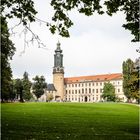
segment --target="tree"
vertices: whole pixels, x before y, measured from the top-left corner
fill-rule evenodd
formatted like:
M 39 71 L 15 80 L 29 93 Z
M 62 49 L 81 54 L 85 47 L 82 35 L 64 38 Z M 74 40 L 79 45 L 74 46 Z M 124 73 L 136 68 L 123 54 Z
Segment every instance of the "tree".
M 103 89 L 103 94 L 102 95 L 103 99 L 107 100 L 108 101 L 115 101 L 116 99 L 115 91 L 115 87 L 110 83 L 105 83 Z
M 11 90 L 12 78 L 12 72 L 9 61 L 11 60 L 13 55 L 14 55 L 15 48 L 13 43 L 12 42 L 9 38 L 9 34 L 8 30 L 7 23 L 4 17 L 1 16 L 1 97 L 2 101 L 7 101 L 10 97 Z
M 139 79 L 140 81 L 139 76 L 139 59 L 136 60 L 136 62 L 134 62 L 130 59 L 127 59 L 127 60 L 123 62 L 123 89 L 124 93 L 126 96 L 129 102 L 132 100 L 130 99 L 134 99 L 138 100 L 140 99 L 139 90 Z
M 37 99 L 41 97 L 41 95 L 45 94 L 44 93 L 44 90 L 47 86 L 46 82 L 45 84 L 45 80 L 44 76 L 39 76 L 41 77 L 37 76 L 34 78 L 33 79 L 34 81 L 32 89 L 33 89 L 33 93 L 36 95 Z
M 132 73 L 134 68 L 134 64 L 132 60 L 131 59 L 127 59 L 126 62 L 124 60 L 123 65 L 123 91 L 128 100 L 129 101 L 132 97 L 131 87 L 132 81 Z
M 27 100 L 28 102 L 32 97 L 32 95 L 30 91 L 31 87 L 31 83 L 28 77 L 28 73 L 26 72 L 24 72 L 23 77 L 22 81 L 23 79 L 23 99 Z
M 132 94 L 133 98 L 135 98 L 138 102 L 139 104 L 140 102 L 140 93 L 139 89 L 140 83 L 140 75 L 139 77 L 140 71 L 140 57 L 137 59 L 136 60 L 134 63 L 133 77 L 133 79 L 132 83 L 133 81 L 132 88 L 133 86 L 132 90 L 133 88 Z
M 48 93 L 47 96 L 47 101 L 51 101 L 53 98 L 53 94 L 52 93 Z
M 130 30 L 132 35 L 134 35 L 134 39 L 131 41 L 139 41 L 139 1 L 137 0 L 110 0 L 105 0 L 103 4 L 101 4 L 102 0 L 51 0 L 51 2 L 50 3 L 54 10 L 54 16 L 52 17 L 52 21 L 54 21 L 54 24 L 53 24 L 46 22 L 46 25 L 50 27 L 50 31 L 55 34 L 56 30 L 58 30 L 60 35 L 62 36 L 69 37 L 68 27 L 69 29 L 73 24 L 73 23 L 69 17 L 68 12 L 77 9 L 78 12 L 81 13 L 85 14 L 86 16 L 90 16 L 97 12 L 98 14 L 102 14 L 106 12 L 108 15 L 112 16 L 112 14 L 117 12 L 118 11 L 123 11 L 126 16 L 126 24 L 123 24 L 123 27 L 128 30 Z M 30 22 L 38 21 L 39 20 L 35 16 L 37 12 L 34 7 L 34 3 L 33 0 L 21 0 L 23 1 L 15 0 L 11 0 L 7 1 L 3 0 L 1 2 L 2 15 L 7 18 L 11 18 L 15 17 L 19 19 L 21 24 L 22 22 L 24 26 L 27 26 L 27 23 Z M 103 11 L 103 6 L 105 6 L 107 11 Z M 45 22 L 41 20 L 40 20 L 40 21 Z
M 23 102 L 24 102 L 23 97 L 23 83 L 21 79 L 16 79 L 15 82 L 15 86 L 16 94 L 20 96 L 20 100 L 18 101 Z

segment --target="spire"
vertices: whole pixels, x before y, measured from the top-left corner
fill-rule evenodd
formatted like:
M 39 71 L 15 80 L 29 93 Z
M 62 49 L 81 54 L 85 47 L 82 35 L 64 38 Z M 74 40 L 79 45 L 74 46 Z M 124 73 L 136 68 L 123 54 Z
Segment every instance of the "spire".
M 62 53 L 62 51 L 60 47 L 61 44 L 60 43 L 58 39 L 57 47 L 55 51 L 55 52 L 59 52 Z
M 61 45 L 58 39 L 57 48 L 60 49 L 60 45 Z

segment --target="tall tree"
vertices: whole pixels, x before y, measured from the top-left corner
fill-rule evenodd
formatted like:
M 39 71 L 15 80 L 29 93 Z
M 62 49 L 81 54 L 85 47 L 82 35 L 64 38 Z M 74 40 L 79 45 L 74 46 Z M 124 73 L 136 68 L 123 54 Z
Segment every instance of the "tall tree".
M 128 99 L 129 102 L 132 97 L 132 89 L 131 91 L 132 86 L 131 86 L 133 82 L 132 83 L 133 77 L 133 75 L 132 77 L 134 68 L 134 63 L 131 59 L 127 59 L 127 60 L 123 62 L 123 91 L 125 95 Z
M 11 85 L 12 81 L 12 72 L 9 61 L 11 60 L 13 55 L 14 55 L 15 48 L 13 43 L 12 42 L 9 38 L 9 35 L 7 23 L 5 18 L 1 16 L 1 95 L 2 101 L 7 100 L 10 98 Z
M 116 11 L 121 11 L 126 15 L 125 20 L 126 18 L 126 23 L 122 25 L 124 28 L 130 31 L 133 36 L 134 34 L 134 39 L 131 41 L 139 41 L 139 1 L 137 0 L 104 0 L 104 1 L 103 5 L 101 0 L 51 0 L 51 2 L 50 3 L 54 10 L 54 16 L 52 17 L 52 21 L 56 22 L 52 24 L 47 22 L 46 23 L 47 26 L 50 26 L 50 31 L 55 34 L 56 30 L 58 30 L 60 35 L 62 36 L 69 37 L 68 27 L 69 29 L 73 24 L 72 20 L 69 17 L 68 11 L 69 12 L 76 9 L 80 13 L 86 14 L 84 15 L 89 16 L 90 16 L 94 14 L 96 12 L 99 14 L 103 14 L 105 11 L 108 15 L 112 16 L 112 14 L 118 12 Z M 1 2 L 2 15 L 7 18 L 11 18 L 15 17 L 17 18 L 26 26 L 28 22 L 33 22 L 36 20 L 38 20 L 35 16 L 37 12 L 34 7 L 34 1 L 32 0 L 21 0 L 23 1 L 15 0 L 11 0 L 7 1 L 3 0 Z M 103 6 L 107 9 L 103 11 Z
M 32 95 L 30 91 L 31 89 L 31 83 L 28 77 L 28 73 L 26 72 L 24 72 L 23 77 L 23 99 L 24 99 L 28 101 L 32 98 Z
M 16 78 L 15 83 L 16 94 L 20 96 L 20 100 L 18 101 L 23 102 L 24 102 L 23 97 L 23 84 L 22 79 L 17 79 Z
M 105 83 L 103 89 L 103 94 L 102 95 L 103 99 L 107 100 L 108 101 L 115 101 L 116 99 L 115 91 L 115 87 L 110 83 Z
M 123 87 L 124 93 L 128 99 L 128 100 L 132 99 L 136 99 L 139 103 L 140 98 L 139 87 L 140 76 L 139 78 L 140 66 L 140 58 L 136 59 L 136 60 L 134 63 L 131 59 L 127 59 L 126 62 L 123 62 Z
M 47 84 L 46 84 L 44 76 L 39 76 L 41 77 L 37 76 L 34 78 L 33 77 L 34 82 L 32 87 L 34 95 L 35 94 L 37 98 L 37 99 L 41 97 L 41 95 L 45 94 L 44 93 L 44 90 L 47 86 Z

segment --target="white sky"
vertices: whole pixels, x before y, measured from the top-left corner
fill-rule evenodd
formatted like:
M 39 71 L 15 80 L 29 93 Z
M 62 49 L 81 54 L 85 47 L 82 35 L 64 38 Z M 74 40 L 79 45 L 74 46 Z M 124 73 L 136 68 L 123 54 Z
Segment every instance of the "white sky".
M 130 32 L 121 27 L 124 22 L 125 24 L 125 17 L 122 13 L 118 13 L 111 17 L 104 15 L 99 15 L 95 14 L 94 16 L 89 17 L 79 14 L 75 11 L 71 11 L 73 12 L 69 13 L 70 17 L 74 23 L 74 26 L 71 27 L 70 32 L 71 38 L 65 38 L 59 37 L 57 34 L 53 36 L 45 25 L 39 23 L 35 23 L 31 24 L 31 28 L 34 33 L 38 34 L 43 43 L 47 45 L 47 49 L 38 48 L 37 43 L 35 43 L 26 48 L 25 53 L 20 56 L 21 51 L 23 51 L 24 43 L 24 35 L 20 35 L 22 28 L 15 28 L 15 32 L 19 32 L 16 35 L 11 37 L 14 43 L 17 50 L 11 62 L 12 69 L 14 78 L 21 78 L 26 70 L 27 71 L 31 79 L 37 75 L 44 75 L 46 79 L 47 83 L 52 82 L 52 70 L 54 62 L 54 50 L 56 49 L 56 45 L 59 39 L 63 51 L 64 59 L 63 59 L 65 70 L 65 77 L 88 75 L 102 74 L 113 73 L 117 73 L 122 72 L 122 63 L 128 58 L 135 60 L 139 55 L 136 51 L 137 43 L 131 43 L 132 36 L 131 36 Z M 38 12 L 37 17 L 44 20 L 51 21 L 51 17 L 53 14 L 52 6 L 51 8 L 48 1 L 40 0 L 36 0 L 35 4 Z M 12 27 L 18 22 L 15 20 L 10 22 L 9 26 Z

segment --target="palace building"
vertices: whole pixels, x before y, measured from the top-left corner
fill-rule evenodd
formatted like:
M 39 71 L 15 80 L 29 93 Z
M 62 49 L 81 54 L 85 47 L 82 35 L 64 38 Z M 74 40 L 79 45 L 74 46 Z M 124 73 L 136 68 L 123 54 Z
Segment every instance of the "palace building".
M 41 96 L 40 100 L 42 101 L 46 101 L 47 99 L 47 95 L 48 93 L 52 93 L 53 97 L 53 101 L 57 101 L 76 102 L 98 102 L 103 101 L 102 97 L 101 96 L 103 92 L 103 88 L 105 83 L 109 82 L 113 84 L 115 88 L 115 93 L 118 98 L 120 98 L 120 100 L 125 102 L 126 100 L 126 98 L 123 92 L 123 77 L 121 73 L 105 74 L 99 75 L 85 76 L 73 77 L 69 77 L 65 78 L 64 76 L 63 57 L 62 51 L 60 47 L 60 43 L 58 41 L 54 56 L 53 78 L 53 84 L 49 84 L 49 86 L 46 90 L 44 94 L 44 95 Z

